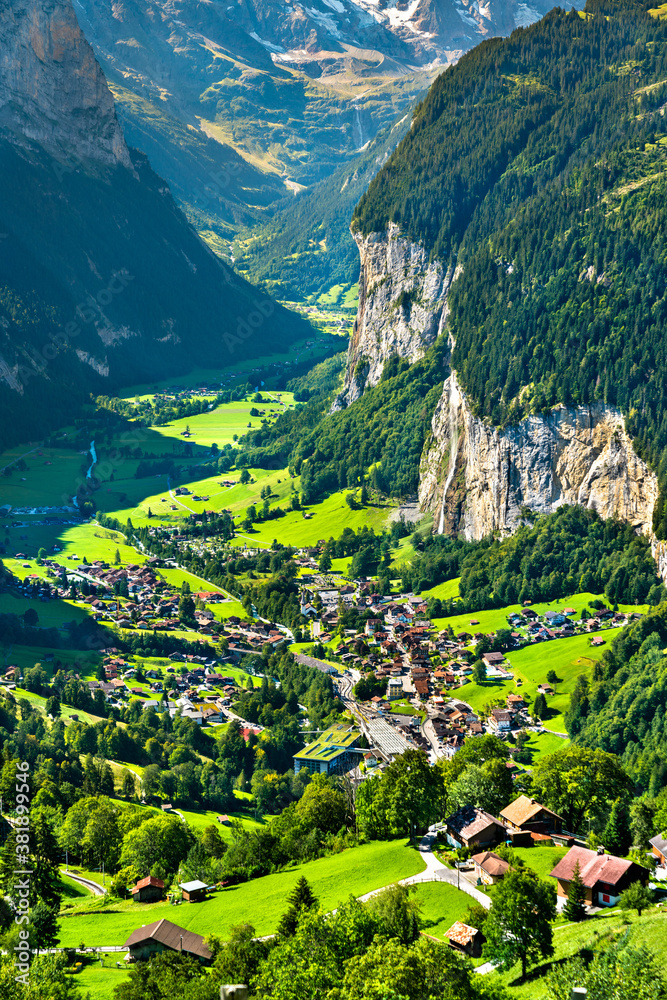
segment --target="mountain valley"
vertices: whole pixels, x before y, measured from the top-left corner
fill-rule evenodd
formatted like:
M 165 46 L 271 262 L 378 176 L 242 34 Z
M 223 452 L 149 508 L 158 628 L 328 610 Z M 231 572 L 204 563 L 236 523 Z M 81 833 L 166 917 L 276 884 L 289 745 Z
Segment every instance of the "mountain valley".
M 582 11 L 540 4 L 417 0 L 9 0 L 0 11 L 0 997 L 10 1000 L 588 1000 L 667 1000 L 667 410 L 665 406 L 667 9 L 626 0 L 589 0 Z

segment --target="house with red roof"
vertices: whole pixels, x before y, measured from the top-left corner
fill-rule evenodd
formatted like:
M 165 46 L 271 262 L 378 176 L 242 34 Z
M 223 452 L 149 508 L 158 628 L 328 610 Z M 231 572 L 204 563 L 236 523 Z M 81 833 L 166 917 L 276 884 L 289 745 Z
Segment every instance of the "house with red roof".
M 606 854 L 601 846 L 597 851 L 575 846 L 571 848 L 549 875 L 557 880 L 557 893 L 560 898 L 567 898 L 576 865 L 579 864 L 580 876 L 584 885 L 586 902 L 590 906 L 612 906 L 618 903 L 621 894 L 633 882 L 639 881 L 646 886 L 650 874 L 648 870 L 631 861 Z
M 164 882 L 158 878 L 153 876 L 147 876 L 136 883 L 129 891 L 132 896 L 134 902 L 154 902 L 162 899 L 164 890 Z

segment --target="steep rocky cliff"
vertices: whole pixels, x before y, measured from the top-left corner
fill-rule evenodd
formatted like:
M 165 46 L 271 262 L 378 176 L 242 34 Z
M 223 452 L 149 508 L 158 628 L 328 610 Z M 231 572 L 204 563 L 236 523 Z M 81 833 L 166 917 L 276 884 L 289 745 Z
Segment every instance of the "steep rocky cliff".
M 13 133 L 17 141 L 34 140 L 54 156 L 71 160 L 88 159 L 131 168 L 130 154 L 116 116 L 113 98 L 92 49 L 81 32 L 71 3 L 60 0 L 12 0 L 5 8 L 0 19 L 0 129 Z
M 374 233 L 364 237 L 356 236 L 360 255 L 359 306 L 349 349 L 344 388 L 336 403 L 338 407 L 349 405 L 361 397 L 365 389 L 379 383 L 385 361 L 395 355 L 412 363 L 422 356 L 441 331 L 446 315 L 446 296 L 452 277 L 438 261 L 430 261 L 424 249 L 402 237 L 397 226 L 392 223 L 386 233 Z
M 421 460 L 419 501 L 422 509 L 434 511 L 436 530 L 461 533 L 468 539 L 479 539 L 493 531 L 512 532 L 520 522 L 522 506 L 540 513 L 549 513 L 562 504 L 580 504 L 596 510 L 602 517 L 618 516 L 650 535 L 653 507 L 658 495 L 657 477 L 635 453 L 620 411 L 602 404 L 569 409 L 561 406 L 542 416 L 531 416 L 503 430 L 485 423 L 473 415 L 453 372 L 444 383 L 443 393 L 432 421 L 432 435 L 425 447 Z

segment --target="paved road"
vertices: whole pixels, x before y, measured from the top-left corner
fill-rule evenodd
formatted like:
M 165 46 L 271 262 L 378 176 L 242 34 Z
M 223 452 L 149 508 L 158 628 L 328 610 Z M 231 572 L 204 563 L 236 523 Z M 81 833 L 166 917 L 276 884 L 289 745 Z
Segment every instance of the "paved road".
M 74 881 L 86 888 L 94 895 L 101 896 L 105 896 L 105 890 L 95 882 L 87 879 L 75 874 L 70 870 L 63 870 L 63 874 L 65 874 Z
M 420 842 L 419 850 L 426 866 L 424 871 L 416 875 L 400 880 L 399 884 L 406 885 L 414 885 L 427 882 L 438 881 L 446 882 L 466 893 L 486 909 L 490 909 L 491 899 L 473 886 L 456 872 L 443 865 L 433 853 L 433 844 L 435 840 L 435 834 L 428 833 Z M 359 897 L 362 902 L 383 891 L 386 886 Z

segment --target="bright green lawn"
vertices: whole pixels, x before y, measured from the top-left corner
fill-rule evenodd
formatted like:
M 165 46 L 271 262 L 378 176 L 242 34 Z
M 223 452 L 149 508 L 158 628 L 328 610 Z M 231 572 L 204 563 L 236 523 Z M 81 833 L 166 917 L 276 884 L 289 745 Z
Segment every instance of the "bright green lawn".
M 567 853 L 568 849 L 560 846 L 533 846 L 515 848 L 515 854 L 524 861 L 525 865 L 534 871 L 543 879 L 549 881 L 548 876 L 555 866 Z M 551 884 L 555 884 L 555 880 L 551 880 Z
M 459 593 L 459 586 L 460 578 L 455 578 L 438 585 L 428 590 L 421 592 L 421 596 L 425 598 L 431 597 L 446 600 L 458 597 Z M 476 615 L 471 616 L 476 618 Z
M 236 544 L 246 543 L 250 546 L 270 546 L 274 538 L 285 545 L 290 544 L 300 547 L 317 544 L 319 539 L 338 538 L 347 526 L 355 530 L 366 525 L 377 530 L 383 529 L 393 508 L 389 505 L 383 506 L 370 506 L 357 510 L 351 510 L 345 501 L 348 490 L 335 493 L 320 503 L 312 505 L 306 509 L 313 517 L 306 519 L 301 511 L 289 512 L 285 517 L 263 523 L 257 523 L 251 533 L 242 535 L 237 539 Z
M 551 732 L 536 733 L 530 732 L 530 739 L 523 749 L 528 750 L 531 754 L 531 760 L 528 766 L 532 766 L 538 760 L 540 756 L 553 753 L 558 750 L 566 748 L 569 744 L 570 740 L 557 735 Z M 551 720 L 547 720 L 549 725 L 551 725 Z
M 667 965 L 667 918 L 664 913 L 654 909 L 644 914 L 639 918 L 635 915 L 628 920 L 626 915 L 614 908 L 578 924 L 568 924 L 557 926 L 554 930 L 553 942 L 555 947 L 554 957 L 530 969 L 525 983 L 520 983 L 520 967 L 518 963 L 508 974 L 490 973 L 494 978 L 510 987 L 510 995 L 518 1000 L 546 1000 L 547 996 L 545 977 L 554 964 L 575 956 L 586 949 L 605 949 L 627 930 L 629 943 L 636 947 L 645 946 L 658 957 L 658 962 L 664 969 Z
M 90 890 L 80 884 L 65 874 L 61 874 L 61 884 L 60 888 L 63 896 L 63 901 L 65 904 L 82 900 L 89 900 L 92 894 Z
M 224 839 L 231 840 L 231 832 L 229 827 L 217 822 L 217 817 L 221 812 L 217 810 L 196 810 L 178 809 L 192 828 L 200 834 L 207 826 L 214 825 Z M 262 817 L 257 821 L 246 813 L 237 811 L 228 811 L 227 815 L 231 818 L 239 820 L 245 828 L 251 831 L 260 829 L 265 822 Z
M 121 945 L 136 927 L 164 917 L 199 934 L 227 934 L 230 926 L 250 920 L 259 936 L 273 932 L 286 905 L 286 898 L 300 876 L 305 875 L 324 909 L 332 909 L 349 895 L 362 895 L 423 870 L 424 864 L 418 852 L 402 841 L 372 843 L 256 880 L 223 890 L 202 904 L 181 904 L 175 908 L 166 903 L 149 904 L 115 903 L 107 913 L 79 914 L 62 919 L 60 926 L 61 947 L 77 946 L 82 940 L 89 946 L 102 945 Z
M 484 710 L 492 701 L 500 699 L 505 700 L 508 694 L 516 691 L 515 679 L 522 679 L 523 684 L 519 689 L 522 694 L 528 694 L 532 701 L 536 697 L 538 684 L 546 682 L 546 673 L 553 668 L 564 683 L 557 685 L 557 693 L 547 700 L 550 715 L 542 722 L 547 729 L 565 733 L 563 713 L 568 708 L 570 695 L 580 674 L 587 674 L 595 661 L 600 659 L 605 647 L 590 647 L 588 634 L 531 645 L 508 655 L 514 675 L 515 680 L 504 681 L 489 680 L 482 685 L 470 683 L 457 690 L 457 694 L 477 711 Z M 609 642 L 617 630 L 608 630 L 602 633 L 591 633 L 591 636 L 602 634 Z
M 46 698 L 28 691 L 19 687 L 12 692 L 18 702 L 21 699 L 25 699 L 35 708 L 45 714 L 46 712 Z M 94 724 L 101 720 L 102 718 L 85 711 L 61 704 L 61 718 L 66 721 L 73 715 L 77 715 L 79 720 Z
M 503 608 L 468 613 L 433 620 L 438 628 L 445 628 L 451 624 L 455 633 L 460 631 L 477 632 L 489 632 L 508 627 L 507 616 L 514 612 L 521 613 L 521 605 L 515 604 Z M 558 611 L 568 607 L 575 608 L 576 614 L 571 618 L 576 619 L 580 618 L 582 610 L 592 600 L 599 599 L 604 601 L 604 595 L 596 595 L 588 593 L 581 593 L 549 602 L 533 604 L 532 608 L 539 616 L 549 610 Z M 646 613 L 648 605 L 619 605 L 620 611 L 637 611 L 641 613 Z M 471 619 L 479 623 L 471 627 Z M 449 586 L 453 581 L 449 582 L 439 586 Z
M 250 412 L 253 408 L 264 412 L 265 419 L 269 421 L 274 420 L 285 408 L 284 403 L 289 407 L 294 405 L 293 394 L 281 390 L 280 400 L 262 403 L 244 402 L 233 402 L 221 405 L 205 413 L 182 418 L 163 426 L 150 429 L 165 439 L 165 449 L 171 453 L 171 440 L 190 443 L 196 447 L 209 449 L 214 442 L 220 446 L 233 443 L 234 434 L 241 436 L 249 430 L 260 428 L 262 417 L 251 417 Z M 190 438 L 185 438 L 182 433 L 189 426 Z
M 99 959 L 89 964 L 72 978 L 80 988 L 82 997 L 89 995 L 92 1000 L 114 1000 L 116 986 L 128 981 L 129 972 L 122 953 L 109 953 L 101 955 L 103 966 L 100 965 Z M 116 964 L 120 964 L 120 969 Z
M 416 888 L 415 898 L 422 906 L 421 912 L 422 928 L 425 933 L 444 940 L 445 933 L 455 921 L 462 920 L 473 901 L 469 895 L 451 885 L 441 882 L 419 884 Z

